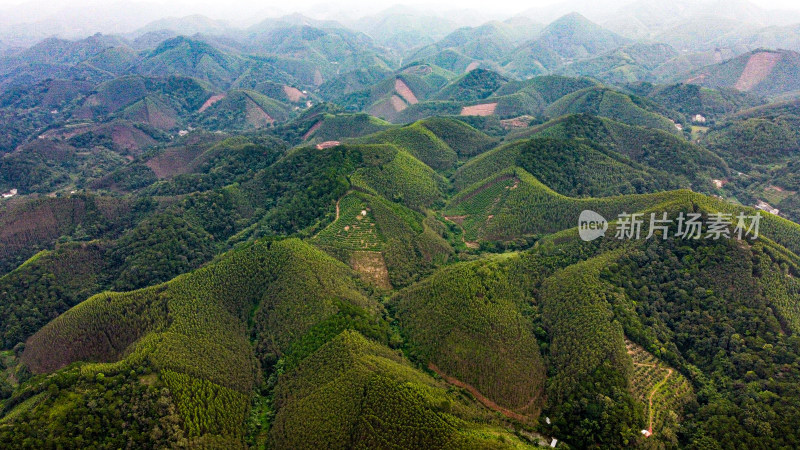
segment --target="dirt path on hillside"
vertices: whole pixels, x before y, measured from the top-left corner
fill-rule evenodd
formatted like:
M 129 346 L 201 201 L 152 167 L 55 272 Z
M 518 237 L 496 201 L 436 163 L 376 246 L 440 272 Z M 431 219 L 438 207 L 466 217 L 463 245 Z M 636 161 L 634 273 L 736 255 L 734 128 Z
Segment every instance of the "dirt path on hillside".
M 346 191 L 344 195 L 338 199 L 335 205 L 335 221 L 339 219 L 340 217 L 340 203 L 341 199 L 350 194 L 356 191 L 352 190 L 354 189 L 349 189 L 351 190 Z
M 458 225 L 462 229 L 461 238 L 462 242 L 469 248 L 476 249 L 480 247 L 479 243 L 474 241 L 467 241 L 464 236 L 464 230 L 462 225 L 464 220 L 470 216 L 464 215 L 459 216 L 442 216 L 447 220 L 452 222 Z
M 337 200 L 335 204 L 335 218 L 333 222 L 331 224 L 337 222 L 340 217 L 340 204 L 341 198 L 343 198 L 353 192 L 355 191 L 351 190 L 348 190 L 343 196 L 338 199 Z M 313 237 L 317 237 L 323 230 L 327 228 L 327 226 L 324 228 L 319 230 Z
M 499 405 L 479 392 L 477 389 L 469 384 L 447 375 L 434 364 L 430 362 L 427 367 L 436 373 L 444 379 L 448 383 L 461 388 L 465 389 L 469 392 L 485 406 L 492 410 L 500 413 L 509 418 L 525 422 L 529 418 L 524 415 L 503 407 Z M 530 406 L 535 400 L 534 398 L 523 408 Z

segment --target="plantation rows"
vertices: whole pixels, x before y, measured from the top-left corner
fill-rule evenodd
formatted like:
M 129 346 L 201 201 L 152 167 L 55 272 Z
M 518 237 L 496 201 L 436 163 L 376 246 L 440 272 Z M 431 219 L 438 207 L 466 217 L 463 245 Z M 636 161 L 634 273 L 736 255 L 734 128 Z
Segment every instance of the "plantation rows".
M 392 201 L 398 202 L 414 209 L 420 209 L 432 206 L 442 201 L 441 187 L 445 181 L 430 168 L 405 151 L 397 151 L 393 158 L 390 162 L 376 166 L 370 166 L 356 171 L 351 178 L 351 182 L 354 186 L 364 188 L 383 196 Z
M 431 131 L 457 153 L 461 159 L 473 157 L 490 148 L 496 144 L 496 140 L 491 138 L 472 127 L 460 121 L 438 117 L 434 117 L 423 120 L 421 123 L 424 127 Z
M 161 378 L 174 396 L 178 410 L 184 419 L 184 424 L 189 436 L 201 436 L 205 434 L 232 436 L 240 436 L 249 405 L 249 400 L 248 396 L 201 379 L 197 379 L 181 373 L 166 370 L 161 372 Z
M 544 366 L 531 325 L 521 313 L 531 307 L 526 304 L 524 291 L 509 280 L 508 268 L 493 262 L 463 263 L 445 268 L 393 298 L 391 304 L 411 344 L 412 355 L 424 363 L 431 362 L 439 367 L 448 375 L 474 386 L 477 390 L 502 406 L 512 409 L 530 408 L 524 412 L 536 420 L 545 374 Z
M 373 312 L 377 308 L 356 289 L 350 272 L 345 266 L 299 240 L 254 243 L 224 255 L 212 264 L 164 284 L 128 293 L 105 293 L 97 295 L 66 312 L 32 336 L 21 358 L 34 372 L 51 371 L 75 361 L 114 361 L 123 358 L 119 363 L 87 365 L 84 372 L 88 376 L 100 375 L 104 371 L 121 371 L 127 364 L 152 367 L 160 372 L 176 399 L 179 412 L 192 436 L 239 434 L 257 377 L 258 364 L 250 340 L 249 327 L 263 365 L 268 367 L 293 341 L 348 304 Z
M 515 165 L 524 146 L 524 142 L 513 142 L 499 147 L 482 154 L 472 159 L 458 169 L 453 177 L 453 184 L 459 193 L 451 199 L 451 203 L 457 203 L 461 197 L 469 192 L 477 184 L 489 178 L 493 178 L 498 174 Z
M 653 111 L 655 103 L 633 97 L 602 87 L 592 87 L 566 95 L 548 107 L 546 111 L 548 116 L 555 117 L 572 113 L 584 113 L 607 117 L 625 123 L 673 132 L 676 132 L 673 123 L 665 117 Z
M 381 251 L 387 268 L 391 285 L 398 287 L 407 285 L 428 272 L 435 266 L 444 262 L 453 251 L 449 244 L 441 236 L 444 231 L 439 228 L 436 220 L 379 197 L 356 191 L 348 194 L 340 202 L 340 220 L 329 226 L 317 236 L 312 241 L 342 261 L 351 264 L 352 251 Z M 367 211 L 367 216 L 361 216 L 361 211 Z M 345 231 L 344 226 L 352 227 Z M 364 233 L 369 239 L 363 237 Z
M 367 204 L 356 195 L 351 194 L 343 197 L 338 201 L 339 213 L 339 218 L 316 236 L 315 240 L 323 246 L 327 245 L 352 250 L 364 250 L 381 251 L 383 239 L 375 225 L 375 221 Z
M 471 197 L 451 207 L 446 213 L 451 216 L 465 216 L 461 225 L 464 231 L 464 240 L 477 241 L 493 218 L 498 208 L 509 194 L 509 191 L 516 187 L 518 180 L 511 178 L 504 179 L 498 178 L 486 184 Z
M 358 139 L 357 142 L 380 144 L 393 144 L 409 153 L 432 168 L 437 170 L 450 168 L 458 159 L 456 152 L 430 130 L 419 123 L 402 127 L 390 129 L 373 135 Z
M 495 207 L 493 217 L 477 237 L 482 239 L 499 240 L 534 234 L 548 234 L 575 227 L 580 212 L 586 209 L 594 210 L 610 221 L 615 221 L 620 213 L 668 211 L 675 218 L 680 211 L 711 213 L 721 212 L 736 216 L 741 213 L 749 216 L 757 214 L 754 209 L 742 207 L 686 190 L 662 192 L 651 194 L 632 195 L 598 198 L 572 198 L 556 193 L 526 171 L 519 168 L 510 168 L 491 178 L 475 184 L 453 198 L 448 207 L 448 214 L 456 216 L 458 211 L 481 211 L 489 201 L 477 194 L 493 183 L 514 176 L 520 180 L 518 187 L 509 191 L 508 196 Z M 772 214 L 762 213 L 759 230 L 761 236 L 769 238 L 795 252 L 800 251 L 800 225 Z
M 270 435 L 272 445 L 279 448 L 343 448 L 351 444 L 358 448 L 371 448 L 378 446 L 389 448 L 430 448 L 434 447 L 471 448 L 489 448 L 500 445 L 499 436 L 516 441 L 505 429 L 485 426 L 478 429 L 461 418 L 487 418 L 482 411 L 451 396 L 430 377 L 401 361 L 398 355 L 387 348 L 366 339 L 354 331 L 345 331 L 305 359 L 294 369 L 281 376 L 276 387 L 275 400 L 278 410 Z
M 675 370 L 654 395 L 654 419 L 663 424 L 661 436 L 676 443 L 678 430 L 688 430 L 694 440 L 708 435 L 725 447 L 742 445 L 757 446 L 766 439 L 771 447 L 793 446 L 792 431 L 797 420 L 797 385 L 800 374 L 791 362 L 799 355 L 797 339 L 792 337 L 798 293 L 794 285 L 793 264 L 785 250 L 765 239 L 748 245 L 734 241 L 699 241 L 688 243 L 672 240 L 647 243 L 619 259 L 602 275 L 608 282 L 623 288 L 628 301 L 620 301 L 616 309 L 626 333 Z M 685 389 L 678 372 L 692 381 L 699 405 L 686 416 L 679 428 L 670 409 L 677 413 L 680 408 L 673 400 L 684 398 Z M 772 431 L 766 435 L 760 434 L 767 426 Z M 742 389 L 730 389 L 725 386 L 746 386 Z M 740 423 L 740 427 L 730 427 L 729 423 Z
M 379 132 L 389 127 L 389 123 L 375 117 L 362 113 L 356 114 L 326 114 L 319 120 L 320 125 L 310 137 L 315 141 L 322 141 L 338 140 L 344 137 L 357 137 L 374 133 Z

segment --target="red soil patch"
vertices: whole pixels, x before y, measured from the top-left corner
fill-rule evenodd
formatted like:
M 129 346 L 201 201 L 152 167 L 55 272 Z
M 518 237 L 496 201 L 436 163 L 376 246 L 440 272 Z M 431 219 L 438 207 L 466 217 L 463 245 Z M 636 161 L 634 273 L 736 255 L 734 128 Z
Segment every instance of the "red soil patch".
M 751 56 L 748 61 L 745 68 L 736 83 L 734 87 L 740 91 L 749 91 L 765 79 L 769 75 L 776 64 L 782 57 L 781 53 L 765 52 L 761 52 Z
M 306 97 L 306 95 L 302 93 L 303 92 L 298 89 L 287 85 L 283 85 L 283 90 L 285 94 L 291 102 L 297 102 Z
M 316 122 L 303 136 L 303 140 L 307 140 L 312 134 L 320 128 L 323 122 L 321 119 L 320 121 Z
M 316 145 L 316 149 L 321 150 L 334 147 L 340 145 L 340 141 L 326 141 Z M 337 219 L 338 217 L 338 208 L 337 210 Z M 337 209 L 338 207 L 338 202 L 337 204 Z
M 461 109 L 460 115 L 465 116 L 488 116 L 493 114 L 496 108 L 497 104 L 495 101 L 494 103 L 490 103 L 471 106 L 466 106 Z
M 427 367 L 436 373 L 444 379 L 448 383 L 466 390 L 472 394 L 479 401 L 488 408 L 492 410 L 500 413 L 509 418 L 521 421 L 525 421 L 529 418 L 523 415 L 503 407 L 497 404 L 493 401 L 482 394 L 474 387 L 453 377 L 448 376 L 434 364 L 430 362 Z
M 507 130 L 512 129 L 523 128 L 528 127 L 533 117 L 528 115 L 524 115 L 511 119 L 501 120 L 501 126 Z
M 467 73 L 472 71 L 479 67 L 479 62 L 475 61 L 474 61 L 468 65 L 465 70 Z
M 218 94 L 212 96 L 202 105 L 198 111 L 198 112 L 202 113 L 203 112 L 215 103 L 225 98 L 225 94 Z
M 403 101 L 403 99 L 396 95 L 392 95 L 390 99 L 390 103 L 392 107 L 395 112 L 399 112 L 402 111 L 407 108 L 408 105 Z
M 321 73 L 317 68 L 314 73 L 314 84 L 317 86 L 323 84 L 324 80 Z
M 395 80 L 395 90 L 409 105 L 417 104 L 418 100 L 414 94 L 411 90 L 400 78 Z

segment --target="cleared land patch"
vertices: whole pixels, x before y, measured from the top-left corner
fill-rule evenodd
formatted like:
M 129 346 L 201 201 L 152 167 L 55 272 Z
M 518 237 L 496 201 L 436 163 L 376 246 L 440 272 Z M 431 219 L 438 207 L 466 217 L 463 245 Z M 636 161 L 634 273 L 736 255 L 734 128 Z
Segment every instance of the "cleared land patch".
M 293 102 L 297 102 L 306 97 L 306 96 L 303 92 L 296 88 L 288 85 L 284 85 L 283 90 L 288 99 Z
M 400 78 L 395 80 L 395 90 L 407 103 L 412 105 L 418 103 L 418 100 L 415 95 L 411 90 Z
M 764 80 L 770 73 L 782 56 L 780 53 L 766 52 L 761 52 L 751 56 L 748 61 L 742 73 L 736 83 L 735 88 L 741 91 L 749 91 Z
M 364 278 L 368 282 L 383 289 L 390 290 L 392 288 L 387 267 L 382 253 L 375 251 L 354 251 L 351 253 L 350 266 Z
M 495 110 L 497 106 L 497 102 L 492 103 L 482 104 L 476 105 L 463 107 L 459 115 L 466 116 L 488 116 L 494 114 Z
M 212 96 L 207 100 L 203 104 L 198 111 L 198 112 L 202 113 L 215 103 L 225 98 L 225 94 L 217 94 L 219 95 L 214 95 Z

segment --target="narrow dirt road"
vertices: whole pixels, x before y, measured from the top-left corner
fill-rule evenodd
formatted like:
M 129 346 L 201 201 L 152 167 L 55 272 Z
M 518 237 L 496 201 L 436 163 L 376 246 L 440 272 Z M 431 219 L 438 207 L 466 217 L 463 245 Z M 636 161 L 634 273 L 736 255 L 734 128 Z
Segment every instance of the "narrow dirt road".
M 461 381 L 453 377 L 447 375 L 432 362 L 428 364 L 428 368 L 436 373 L 444 379 L 448 383 L 467 390 L 469 392 L 485 406 L 492 410 L 500 413 L 509 418 L 521 421 L 525 421 L 529 418 L 524 415 L 503 407 L 499 405 L 479 392 L 476 388 L 467 383 Z M 531 404 L 536 399 L 532 399 L 527 406 Z

